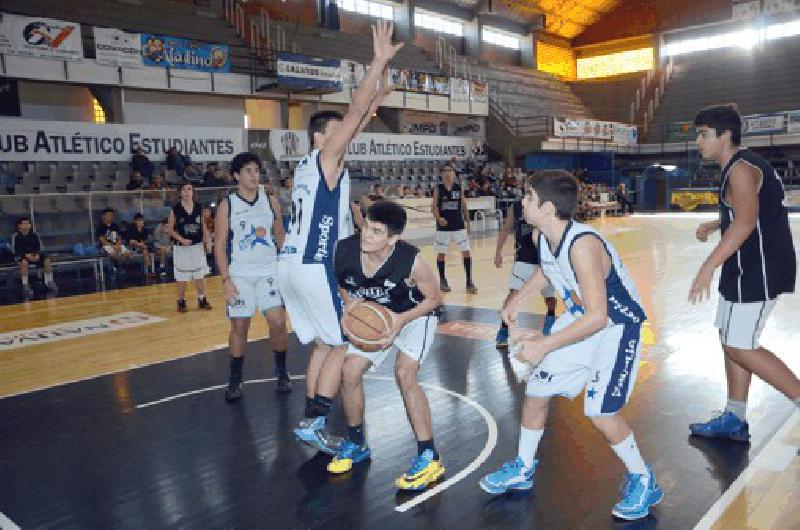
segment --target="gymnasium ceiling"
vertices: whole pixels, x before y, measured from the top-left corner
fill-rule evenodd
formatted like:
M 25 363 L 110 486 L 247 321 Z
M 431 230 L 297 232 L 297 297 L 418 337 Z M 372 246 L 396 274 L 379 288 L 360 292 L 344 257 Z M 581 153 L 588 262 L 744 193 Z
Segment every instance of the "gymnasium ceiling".
M 620 5 L 623 0 L 502 0 L 517 17 L 531 21 L 541 14 L 545 14 L 545 31 L 568 39 L 572 39 Z

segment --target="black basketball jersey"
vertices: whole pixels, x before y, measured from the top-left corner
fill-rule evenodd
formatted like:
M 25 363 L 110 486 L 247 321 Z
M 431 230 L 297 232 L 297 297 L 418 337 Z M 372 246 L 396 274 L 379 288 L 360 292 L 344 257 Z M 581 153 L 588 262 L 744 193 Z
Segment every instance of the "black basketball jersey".
M 725 300 L 742 303 L 763 301 L 773 299 L 782 293 L 794 291 L 796 271 L 796 258 L 789 223 L 782 181 L 777 173 L 765 159 L 748 149 L 740 149 L 721 171 L 719 195 L 720 225 L 723 235 L 730 226 L 736 213 L 724 198 L 730 171 L 735 164 L 741 163 L 753 166 L 761 173 L 761 183 L 758 193 L 759 213 L 756 227 L 735 253 L 723 264 L 720 278 L 719 291 Z
M 447 225 L 443 227 L 436 223 L 436 227 L 438 231 L 453 231 L 465 229 L 464 221 L 461 209 L 462 191 L 460 185 L 454 182 L 449 192 L 443 183 L 438 184 L 437 188 L 438 196 L 437 208 L 440 216 L 447 220 Z
M 515 201 L 512 206 L 512 210 L 514 217 L 515 255 L 515 261 L 538 265 L 539 261 L 538 251 L 532 237 L 533 226 L 526 222 L 523 214 L 521 201 Z
M 202 227 L 202 206 L 195 202 L 192 212 L 187 212 L 179 200 L 172 208 L 175 219 L 175 231 L 182 237 L 190 240 L 193 244 L 197 244 L 203 242 Z
M 416 257 L 419 252 L 418 248 L 401 240 L 397 242 L 393 251 L 386 261 L 375 273 L 372 277 L 367 277 L 363 272 L 361 260 L 360 235 L 353 235 L 337 243 L 334 259 L 335 272 L 338 286 L 346 291 L 352 298 L 375 302 L 397 313 L 405 312 L 417 306 L 425 298 L 418 287 L 411 282 L 410 278 Z

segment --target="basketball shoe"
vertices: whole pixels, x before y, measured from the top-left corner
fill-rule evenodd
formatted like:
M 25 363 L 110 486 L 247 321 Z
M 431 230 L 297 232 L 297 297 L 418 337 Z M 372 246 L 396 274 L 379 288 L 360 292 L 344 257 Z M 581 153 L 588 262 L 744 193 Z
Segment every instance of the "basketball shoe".
M 693 423 L 689 425 L 690 430 L 693 435 L 707 437 L 711 437 L 726 438 L 731 440 L 747 442 L 750 438 L 748 422 L 740 420 L 734 413 L 723 411 L 719 415 L 704 423 Z
M 413 459 L 409 470 L 395 481 L 395 485 L 398 489 L 408 491 L 419 491 L 423 490 L 436 481 L 445 473 L 445 469 L 441 462 L 441 458 L 434 459 L 434 452 L 427 448 L 424 452 Z
M 371 451 L 366 445 L 362 446 L 356 444 L 349 440 L 345 440 L 341 444 L 333 459 L 328 464 L 327 469 L 330 473 L 337 474 L 344 473 L 352 469 L 353 464 L 362 462 L 371 458 Z
M 306 418 L 302 420 L 294 430 L 295 437 L 300 441 L 318 450 L 330 455 L 335 455 L 344 441 L 341 437 L 325 432 L 326 417 L 322 416 L 312 418 Z
M 651 466 L 647 466 L 648 474 L 640 474 L 628 473 L 622 485 L 623 498 L 616 504 L 612 510 L 613 515 L 622 519 L 629 520 L 633 520 L 646 517 L 649 513 L 649 508 L 659 503 L 663 498 L 663 492 L 656 482 L 656 478 Z
M 508 327 L 501 326 L 496 335 L 495 342 L 496 340 L 496 347 L 501 348 L 508 347 L 509 331 Z
M 483 477 L 480 482 L 480 487 L 489 494 L 501 494 L 511 490 L 530 490 L 533 486 L 533 476 L 538 462 L 536 459 L 530 469 L 526 468 L 522 459 L 518 455 L 516 459 L 505 463 L 498 470 Z

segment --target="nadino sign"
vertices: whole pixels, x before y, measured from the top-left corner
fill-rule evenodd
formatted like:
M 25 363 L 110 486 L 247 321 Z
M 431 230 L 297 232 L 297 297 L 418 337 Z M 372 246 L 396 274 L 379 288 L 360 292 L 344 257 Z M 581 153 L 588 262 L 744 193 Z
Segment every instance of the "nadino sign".
M 196 161 L 213 161 L 230 158 L 243 150 L 243 131 L 237 128 L 184 127 L 149 125 L 117 124 L 98 125 L 80 122 L 56 122 L 15 119 L 0 120 L 0 161 L 129 161 L 132 153 L 138 148 L 153 161 L 163 161 L 167 152 L 172 146 Z
M 324 59 L 278 51 L 277 62 L 277 82 L 280 87 L 300 91 L 323 93 L 341 92 L 343 90 L 341 60 L 337 59 Z

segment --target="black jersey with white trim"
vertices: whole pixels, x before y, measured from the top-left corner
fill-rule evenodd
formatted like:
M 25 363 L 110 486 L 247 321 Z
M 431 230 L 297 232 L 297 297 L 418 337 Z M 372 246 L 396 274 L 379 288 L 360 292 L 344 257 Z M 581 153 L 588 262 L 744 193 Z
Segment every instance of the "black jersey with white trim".
M 539 265 L 539 254 L 533 239 L 533 226 L 529 224 L 525 220 L 521 201 L 514 201 L 512 208 L 514 219 L 515 249 L 515 261 L 536 265 Z
M 735 164 L 745 164 L 753 167 L 762 175 L 758 191 L 759 211 L 756 227 L 735 253 L 726 260 L 722 267 L 718 290 L 725 300 L 742 303 L 757 302 L 773 299 L 783 293 L 794 291 L 796 272 L 796 258 L 789 223 L 782 180 L 772 166 L 762 157 L 748 149 L 741 149 L 731 159 L 721 172 L 719 195 L 720 227 L 723 234 L 728 230 L 735 216 L 735 211 L 726 201 L 726 191 L 730 172 Z
M 455 231 L 464 229 L 465 226 L 461 208 L 462 194 L 462 190 L 460 185 L 454 182 L 449 191 L 443 183 L 438 184 L 437 189 L 437 200 L 438 198 L 437 208 L 440 216 L 444 218 L 447 222 L 446 226 L 442 227 L 437 223 L 436 229 L 439 231 Z

